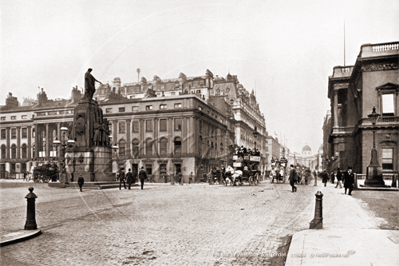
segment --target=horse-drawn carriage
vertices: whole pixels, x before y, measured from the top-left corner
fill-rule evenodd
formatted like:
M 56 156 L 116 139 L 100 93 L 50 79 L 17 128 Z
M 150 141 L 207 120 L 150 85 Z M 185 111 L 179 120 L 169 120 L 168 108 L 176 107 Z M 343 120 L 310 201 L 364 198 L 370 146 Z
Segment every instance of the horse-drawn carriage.
M 34 182 L 38 183 L 39 182 L 44 183 L 48 183 L 51 179 L 51 181 L 55 181 L 57 180 L 59 171 L 57 165 L 53 163 L 47 163 L 49 164 L 44 164 L 40 166 L 36 166 L 33 171 L 33 178 Z
M 244 182 L 250 185 L 258 185 L 259 183 L 260 169 L 259 171 L 260 155 L 253 155 L 246 153 L 241 154 L 237 154 L 233 155 L 233 161 L 234 161 L 233 165 L 234 169 L 227 169 L 226 172 L 229 171 L 231 172 L 231 181 L 232 185 L 243 185 Z M 227 185 L 227 182 L 224 183 Z

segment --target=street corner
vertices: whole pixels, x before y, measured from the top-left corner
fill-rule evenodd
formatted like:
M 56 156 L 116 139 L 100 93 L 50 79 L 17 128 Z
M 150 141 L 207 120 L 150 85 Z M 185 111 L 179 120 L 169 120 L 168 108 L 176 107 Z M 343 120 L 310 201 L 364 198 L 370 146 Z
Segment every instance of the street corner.
M 7 232 L 3 233 L 0 237 L 0 245 L 1 247 L 12 244 L 27 240 L 28 240 L 35 237 L 40 235 L 42 233 L 40 229 L 36 229 L 38 230 L 22 230 L 11 232 Z

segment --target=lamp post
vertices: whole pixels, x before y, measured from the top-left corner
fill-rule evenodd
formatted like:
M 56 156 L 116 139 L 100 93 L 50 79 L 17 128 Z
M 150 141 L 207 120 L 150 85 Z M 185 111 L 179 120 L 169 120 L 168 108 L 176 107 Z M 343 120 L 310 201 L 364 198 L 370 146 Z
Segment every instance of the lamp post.
M 371 159 L 370 164 L 367 168 L 367 173 L 365 183 L 366 186 L 375 187 L 383 187 L 386 185 L 385 184 L 382 177 L 382 168 L 379 163 L 378 160 L 378 155 L 377 151 L 375 147 L 375 135 L 376 129 L 375 125 L 377 121 L 380 114 L 376 113 L 375 107 L 373 107 L 373 109 L 372 113 L 368 115 L 369 118 L 373 126 L 373 147 L 371 150 Z
M 65 164 L 65 151 L 67 144 L 67 143 L 71 143 L 68 139 L 67 135 L 65 134 L 68 132 L 68 128 L 64 127 L 61 127 L 60 132 L 61 130 L 61 134 L 60 138 L 62 139 L 58 140 L 57 137 L 53 142 L 53 143 L 57 148 L 60 147 L 60 153 L 58 157 L 58 161 L 60 166 L 59 175 L 59 182 L 64 184 L 67 185 L 69 184 L 66 173 Z
M 115 157 L 112 158 L 115 159 L 116 165 L 117 163 L 116 172 L 120 171 L 119 170 L 119 159 L 118 152 L 118 148 L 117 144 L 114 144 L 112 147 L 113 152 L 114 150 Z

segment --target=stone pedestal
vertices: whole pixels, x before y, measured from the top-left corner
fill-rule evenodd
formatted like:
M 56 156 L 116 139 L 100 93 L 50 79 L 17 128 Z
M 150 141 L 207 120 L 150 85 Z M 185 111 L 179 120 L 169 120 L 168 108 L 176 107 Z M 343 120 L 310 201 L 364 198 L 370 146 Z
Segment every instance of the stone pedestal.
M 85 179 L 85 182 L 95 182 L 110 181 L 114 181 L 114 178 L 111 172 L 112 164 L 112 151 L 111 147 L 97 146 L 88 149 L 84 147 L 79 147 L 71 148 L 67 149 L 66 156 L 67 160 L 66 164 L 66 168 L 69 175 L 73 174 L 74 178 L 76 182 L 80 175 Z
M 385 187 L 385 184 L 383 178 L 382 171 L 382 167 L 379 165 L 378 160 L 378 156 L 377 151 L 374 147 L 371 151 L 371 160 L 370 164 L 367 168 L 367 173 L 365 182 L 365 186 L 374 187 Z

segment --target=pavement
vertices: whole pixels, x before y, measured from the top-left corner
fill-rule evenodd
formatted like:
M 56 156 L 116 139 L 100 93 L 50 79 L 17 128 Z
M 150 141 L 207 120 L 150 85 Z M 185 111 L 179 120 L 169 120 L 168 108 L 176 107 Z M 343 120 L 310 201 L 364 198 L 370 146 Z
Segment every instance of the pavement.
M 327 187 L 323 187 L 320 180 L 318 186 L 312 189 L 313 193 L 317 190 L 323 192 L 323 229 L 313 230 L 301 230 L 293 234 L 288 253 L 282 254 L 274 252 L 268 254 L 274 256 L 286 256 L 285 266 L 302 265 L 385 265 L 399 265 L 399 230 L 381 230 L 381 226 L 385 221 L 374 214 L 362 201 L 343 193 L 343 189 L 335 189 L 333 185 L 329 183 Z M 40 228 L 36 230 L 15 230 L 11 232 L 1 232 L 1 246 L 7 245 L 23 241 L 41 234 Z M 279 194 L 288 188 L 288 184 L 283 185 L 267 184 L 264 190 Z M 301 214 L 298 218 L 302 221 L 308 219 L 313 216 L 314 207 L 307 208 L 308 215 Z M 268 264 L 252 264 L 248 261 L 237 261 L 235 265 L 270 265 Z M 260 239 L 255 250 L 249 249 L 252 256 L 260 253 L 255 252 L 259 247 L 259 243 L 265 241 Z M 206 189 L 207 185 L 203 183 L 193 186 L 200 190 Z M 284 210 L 288 205 L 278 207 L 283 216 L 279 218 L 284 219 Z M 295 197 L 296 193 L 291 193 L 287 190 L 285 198 Z M 230 265 L 231 261 L 225 261 L 219 260 L 220 264 L 213 265 Z M 148 184 L 148 188 L 165 186 L 162 184 Z M 304 193 L 305 187 L 298 185 L 298 193 Z M 257 239 L 261 237 L 261 232 L 256 232 Z M 352 193 L 361 193 L 356 190 Z M 209 188 L 215 189 L 216 185 Z M 257 202 L 252 201 L 252 206 Z M 264 193 L 258 194 L 258 198 Z M 234 240 L 231 235 L 230 241 Z M 251 204 L 245 208 L 250 208 Z M 170 261 L 165 258 L 165 262 Z M 309 190 L 312 186 L 305 189 Z M 268 201 L 268 204 L 274 204 Z
M 385 223 L 382 219 L 378 222 L 371 212 L 367 212 L 367 206 L 359 204 L 365 211 L 361 215 L 366 214 L 370 220 L 363 223 L 353 224 L 347 223 L 352 219 L 351 217 L 359 215 L 359 209 L 350 211 L 345 210 L 346 207 L 355 205 L 357 200 L 348 195 L 342 195 L 345 202 L 340 201 L 336 205 L 343 206 L 342 210 L 338 210 L 334 215 L 326 214 L 323 208 L 323 222 L 328 223 L 321 229 L 311 229 L 298 232 L 293 235 L 287 256 L 285 266 L 312 265 L 349 265 L 354 266 L 375 265 L 399 265 L 399 230 L 380 230 L 378 225 Z M 336 189 L 327 188 L 321 187 L 324 192 L 324 197 L 330 193 L 336 193 Z M 360 193 L 361 190 L 356 190 L 351 193 Z M 341 216 L 344 212 L 348 216 Z M 339 189 L 337 194 L 342 194 Z M 390 191 L 398 191 L 395 189 Z M 334 220 L 333 224 L 330 220 Z

